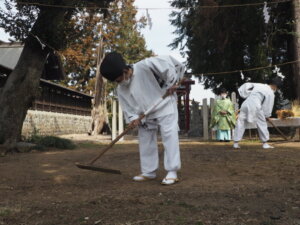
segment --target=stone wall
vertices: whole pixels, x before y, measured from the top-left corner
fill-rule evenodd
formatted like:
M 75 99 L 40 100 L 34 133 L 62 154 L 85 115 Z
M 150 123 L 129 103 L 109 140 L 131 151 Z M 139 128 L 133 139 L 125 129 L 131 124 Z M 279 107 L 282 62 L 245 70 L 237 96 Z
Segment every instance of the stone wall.
M 28 110 L 26 118 L 23 124 L 22 135 L 26 137 L 30 136 L 36 129 L 38 135 L 52 135 L 73 134 L 86 133 L 89 131 L 92 120 L 91 116 L 82 116 L 67 114 L 58 113 L 50 112 L 37 111 L 33 110 Z

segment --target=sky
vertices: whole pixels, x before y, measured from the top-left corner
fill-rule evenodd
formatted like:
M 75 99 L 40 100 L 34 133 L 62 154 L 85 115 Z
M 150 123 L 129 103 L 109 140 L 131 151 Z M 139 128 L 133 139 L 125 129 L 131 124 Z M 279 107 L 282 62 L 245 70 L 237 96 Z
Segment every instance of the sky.
M 139 8 L 150 8 L 148 12 L 150 16 L 152 23 L 152 29 L 148 26 L 142 30 L 142 32 L 145 38 L 147 47 L 153 51 L 157 55 L 171 55 L 178 60 L 183 63 L 187 60 L 181 56 L 178 49 L 173 50 L 168 46 L 174 39 L 176 37 L 172 32 L 176 29 L 169 23 L 169 15 L 172 10 L 170 9 L 157 9 L 155 10 L 151 8 L 171 8 L 168 0 L 136 0 L 135 5 Z M 202 102 L 202 98 L 213 98 L 215 95 L 209 90 L 205 90 L 202 84 L 199 83 L 197 78 L 194 78 L 195 82 L 195 85 L 192 85 L 190 99 L 194 99 L 195 101 Z M 0 40 L 4 41 L 8 41 L 9 35 L 7 34 L 0 27 Z M 138 12 L 137 17 L 146 16 L 147 14 L 145 9 L 139 9 Z M 3 7 L 3 4 L 0 4 L 0 7 Z

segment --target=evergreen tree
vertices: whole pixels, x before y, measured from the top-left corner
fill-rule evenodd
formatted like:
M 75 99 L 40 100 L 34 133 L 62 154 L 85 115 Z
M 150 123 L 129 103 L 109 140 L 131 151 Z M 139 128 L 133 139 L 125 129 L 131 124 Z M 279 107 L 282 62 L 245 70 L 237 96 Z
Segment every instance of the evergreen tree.
M 144 38 L 140 32 L 140 31 L 146 24 L 146 19 L 143 17 L 137 20 L 136 15 L 137 11 L 134 5 L 134 0 L 117 0 L 109 5 L 109 14 L 104 18 L 96 11 L 89 14 L 78 14 L 72 21 L 77 30 L 81 30 L 82 34 L 63 54 L 66 57 L 65 64 L 66 73 L 70 75 L 67 80 L 63 82 L 79 91 L 83 91 L 87 93 L 94 93 L 94 86 L 95 82 L 97 58 L 98 56 L 97 49 L 101 41 L 103 52 L 116 51 L 122 54 L 128 63 L 134 63 L 149 56 L 153 55 L 152 51 L 147 50 Z
M 181 0 L 174 0 L 171 5 L 181 10 L 172 12 L 172 24 L 177 27 L 175 32 L 178 36 L 171 45 L 174 48 L 187 48 L 186 52 L 189 68 L 202 79 L 206 88 L 212 88 L 215 93 L 221 86 L 226 88 L 230 91 L 235 91 L 238 86 L 247 81 L 256 82 L 265 82 L 271 77 L 276 75 L 273 72 L 273 68 L 245 71 L 242 77 L 240 72 L 236 72 L 231 74 L 225 74 L 201 76 L 200 73 L 215 73 L 225 71 L 245 70 L 258 67 L 264 67 L 273 64 L 289 61 L 290 58 L 288 53 L 289 41 L 292 36 L 292 26 L 289 25 L 291 20 L 291 7 L 290 3 L 269 4 L 267 7 L 269 13 L 264 13 L 264 5 L 229 7 L 221 7 L 207 8 L 202 6 L 242 5 L 254 2 L 250 0 L 245 1 L 239 0 L 209 0 L 203 1 Z M 286 86 L 284 92 L 287 97 L 292 97 L 290 79 L 286 79 Z M 281 69 L 288 78 L 290 75 L 290 66 L 286 66 Z M 270 21 L 267 23 L 264 17 L 270 13 Z M 257 0 L 256 3 L 263 3 L 263 0 Z

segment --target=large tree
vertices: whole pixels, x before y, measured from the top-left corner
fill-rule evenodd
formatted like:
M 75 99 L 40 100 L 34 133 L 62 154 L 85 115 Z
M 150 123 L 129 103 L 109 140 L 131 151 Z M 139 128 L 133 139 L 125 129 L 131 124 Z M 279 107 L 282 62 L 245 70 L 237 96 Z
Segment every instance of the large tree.
M 143 16 L 137 20 L 136 15 L 137 11 L 134 5 L 134 0 L 117 0 L 109 5 L 109 14 L 104 18 L 95 11 L 91 14 L 79 14 L 74 19 L 73 23 L 77 26 L 82 23 L 84 28 L 80 29 L 85 33 L 63 53 L 66 58 L 66 70 L 69 76 L 65 83 L 78 90 L 93 94 L 95 96 L 94 101 L 94 106 L 92 112 L 93 120 L 92 133 L 97 134 L 101 131 L 104 124 L 107 120 L 106 101 L 108 93 L 112 91 L 113 85 L 108 85 L 99 72 L 99 66 L 105 53 L 109 51 L 117 51 L 123 54 L 128 63 L 133 63 L 152 55 L 152 51 L 147 50 L 144 38 L 140 31 L 146 24 L 146 20 Z
M 258 67 L 264 67 L 273 64 L 278 64 L 292 60 L 289 51 L 289 45 L 292 38 L 291 13 L 291 3 L 288 2 L 275 4 L 274 3 L 264 6 L 264 0 L 257 0 L 258 5 L 246 5 L 254 2 L 250 0 L 207 0 L 203 1 L 183 0 L 173 0 L 172 5 L 180 10 L 172 13 L 172 24 L 176 26 L 175 33 L 179 36 L 174 41 L 171 46 L 176 48 L 181 46 L 183 51 L 186 46 L 188 65 L 192 70 L 192 73 L 196 73 L 201 78 L 206 88 L 212 88 L 216 93 L 221 86 L 225 87 L 230 91 L 235 91 L 238 86 L 247 81 L 258 82 L 266 82 L 270 77 L 275 75 L 272 67 L 263 69 L 246 71 L 242 74 L 238 72 L 227 74 L 209 74 L 227 71 L 245 70 Z M 293 85 L 289 76 L 291 76 L 291 64 L 280 68 L 287 77 L 284 92 L 286 96 L 290 98 L 294 97 L 294 93 L 291 92 Z M 225 5 L 235 5 L 231 7 L 221 7 Z M 214 6 L 209 8 L 203 6 Z M 205 76 L 201 76 L 202 72 Z M 269 20 L 266 19 L 270 16 Z
M 18 140 L 20 139 L 22 126 L 28 109 L 33 100 L 38 95 L 39 82 L 47 56 L 52 51 L 58 51 L 66 48 L 69 42 L 73 40 L 76 33 L 70 23 L 72 16 L 84 7 L 89 6 L 106 7 L 111 0 L 45 0 L 41 1 L 35 0 L 22 0 L 22 2 L 17 0 L 5 0 L 6 10 L 0 10 L 0 26 L 13 37 L 17 40 L 24 42 L 24 48 L 19 60 L 14 70 L 9 76 L 3 88 L 0 89 L 0 103 L 1 107 L 0 114 L 0 137 L 1 151 L 8 151 L 14 149 Z M 15 4 L 15 8 L 11 7 Z
M 153 54 L 152 51 L 147 50 L 144 38 L 140 31 L 146 24 L 145 16 L 138 19 L 136 17 L 137 10 L 134 4 L 134 0 L 116 0 L 109 5 L 109 12 L 105 18 L 96 11 L 92 13 L 86 14 L 87 13 L 78 14 L 73 18 L 72 22 L 74 25 L 82 34 L 78 39 L 63 52 L 65 59 L 65 72 L 69 75 L 64 83 L 70 87 L 83 92 L 89 93 L 94 91 L 94 82 L 93 80 L 96 76 L 98 52 L 100 43 L 102 48 L 102 53 L 110 51 L 117 51 L 123 54 L 126 59 L 129 63 L 133 63 Z

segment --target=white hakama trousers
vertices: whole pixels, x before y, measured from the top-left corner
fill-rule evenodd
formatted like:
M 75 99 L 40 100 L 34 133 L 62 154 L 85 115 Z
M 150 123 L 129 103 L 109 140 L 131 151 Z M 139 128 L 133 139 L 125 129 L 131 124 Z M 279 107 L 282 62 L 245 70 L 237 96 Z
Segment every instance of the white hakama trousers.
M 139 146 L 140 157 L 141 173 L 149 173 L 154 172 L 158 169 L 159 165 L 159 161 L 157 141 L 157 131 L 159 126 L 164 149 L 164 164 L 165 170 L 170 171 L 176 171 L 181 168 L 180 151 L 179 147 L 178 126 L 178 114 L 177 109 L 175 113 L 160 117 L 155 119 L 151 119 L 147 120 L 145 124 L 140 126 L 138 130 Z
M 256 113 L 256 117 L 257 119 L 255 123 L 254 123 L 256 126 L 258 130 L 260 140 L 263 142 L 267 142 L 269 139 L 269 133 L 266 119 L 262 110 L 258 110 Z M 247 121 L 247 117 L 246 113 L 241 110 L 241 111 L 238 118 L 234 132 L 234 139 L 233 137 L 234 142 L 238 142 L 241 140 L 242 140 L 246 127 L 249 122 Z

